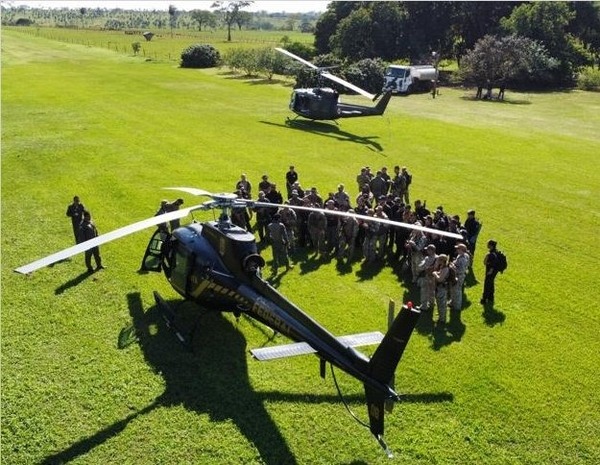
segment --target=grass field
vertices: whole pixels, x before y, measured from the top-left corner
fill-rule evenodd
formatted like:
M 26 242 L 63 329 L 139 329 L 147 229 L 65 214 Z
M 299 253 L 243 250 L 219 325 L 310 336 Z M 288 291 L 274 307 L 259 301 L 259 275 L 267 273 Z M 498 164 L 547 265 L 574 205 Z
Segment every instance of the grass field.
M 151 61 L 103 49 L 59 42 L 7 29 L 2 31 L 2 178 L 1 451 L 3 463 L 152 464 L 156 463 L 327 464 L 595 464 L 600 462 L 599 342 L 600 318 L 597 304 L 600 210 L 600 93 L 567 92 L 519 94 L 507 91 L 505 103 L 473 101 L 469 90 L 443 89 L 437 100 L 425 94 L 394 98 L 384 117 L 344 120 L 337 126 L 320 124 L 286 127 L 289 84 L 240 78 L 215 70 L 181 70 L 173 62 Z M 433 330 L 431 315 L 423 316 L 399 366 L 396 387 L 405 397 L 387 417 L 385 438 L 396 454 L 390 462 L 369 434 L 344 411 L 330 375 L 322 381 L 316 357 L 306 357 L 261 364 L 251 359 L 248 349 L 266 344 L 270 331 L 246 319 L 214 314 L 204 318 L 194 342 L 194 353 L 185 352 L 159 319 L 151 293 L 155 289 L 174 302 L 178 297 L 161 276 L 136 273 L 150 233 L 142 232 L 100 248 L 107 270 L 86 278 L 82 256 L 23 277 L 12 269 L 72 244 L 71 224 L 64 212 L 73 195 L 79 195 L 103 233 L 154 214 L 169 185 L 192 186 L 216 192 L 230 191 L 243 171 L 256 185 L 264 172 L 283 186 L 285 171 L 293 162 L 305 187 L 315 185 L 324 193 L 344 181 L 353 195 L 360 166 L 407 165 L 414 175 L 411 197 L 462 215 L 473 207 L 484 224 L 474 272 L 481 282 L 483 242 L 493 236 L 509 258 L 509 270 L 497 279 L 496 307 L 485 312 L 478 303 L 482 283 L 471 283 L 462 317 L 443 332 Z M 385 329 L 388 298 L 400 301 L 411 294 L 391 267 L 336 266 L 336 262 L 301 260 L 294 270 L 276 280 L 278 289 L 336 334 Z M 362 385 L 340 373 L 337 378 L 353 410 L 365 420 Z M 117 350 L 118 332 L 134 323 L 140 343 Z

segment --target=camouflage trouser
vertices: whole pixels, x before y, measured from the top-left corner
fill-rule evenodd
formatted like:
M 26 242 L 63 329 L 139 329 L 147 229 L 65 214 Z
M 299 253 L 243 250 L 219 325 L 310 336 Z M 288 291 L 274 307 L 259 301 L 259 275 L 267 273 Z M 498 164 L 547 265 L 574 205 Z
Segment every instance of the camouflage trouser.
M 387 233 L 385 234 L 381 234 L 377 236 L 376 237 L 376 248 L 377 258 L 381 259 L 384 258 L 386 250 L 387 244 Z
M 462 308 L 463 292 L 463 288 L 465 276 L 458 276 L 456 284 L 453 285 L 450 290 L 451 298 L 452 301 L 451 306 L 453 310 L 460 311 Z
M 435 297 L 436 303 L 437 304 L 439 321 L 446 322 L 447 304 L 447 295 L 448 289 L 446 284 L 442 283 L 437 285 Z
M 413 283 L 416 283 L 419 273 L 418 266 L 421 261 L 422 261 L 423 257 L 422 253 L 418 251 L 412 251 L 411 254 L 411 271 Z
M 342 234 L 339 239 L 338 258 L 346 258 L 349 260 L 351 260 L 354 254 L 356 239 L 355 237 L 349 239 L 344 235 Z
M 423 277 L 419 278 L 420 294 L 420 302 L 421 308 L 432 308 L 434 304 L 435 296 L 435 291 L 436 287 L 435 283 L 435 279 L 432 275 L 428 275 Z
M 311 240 L 316 252 L 325 253 L 325 231 L 322 229 L 313 227 L 309 227 L 309 232 Z
M 289 266 L 289 261 L 287 251 L 287 246 L 283 244 L 279 243 L 274 243 L 272 249 L 273 247 L 273 264 L 272 268 L 275 270 L 280 266 L 285 266 L 287 269 Z

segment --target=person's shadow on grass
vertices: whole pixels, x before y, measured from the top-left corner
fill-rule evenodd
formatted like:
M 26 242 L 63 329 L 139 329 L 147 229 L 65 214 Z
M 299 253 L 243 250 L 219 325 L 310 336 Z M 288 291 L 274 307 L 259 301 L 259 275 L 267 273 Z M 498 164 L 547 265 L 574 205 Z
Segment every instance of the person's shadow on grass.
M 495 308 L 493 303 L 487 303 L 483 305 L 483 310 L 482 315 L 484 319 L 485 325 L 492 327 L 505 322 L 506 316 L 503 312 Z

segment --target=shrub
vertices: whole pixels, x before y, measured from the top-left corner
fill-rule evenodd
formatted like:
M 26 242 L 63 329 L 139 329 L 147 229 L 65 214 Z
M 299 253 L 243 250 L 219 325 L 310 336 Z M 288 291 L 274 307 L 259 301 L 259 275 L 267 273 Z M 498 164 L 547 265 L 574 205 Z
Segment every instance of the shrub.
M 181 55 L 181 68 L 210 68 L 218 65 L 220 60 L 220 55 L 217 49 L 215 49 L 212 45 L 206 44 L 196 44 L 190 46 L 183 51 Z
M 582 90 L 586 90 L 588 91 L 592 90 L 596 91 L 600 91 L 600 70 L 596 70 L 592 68 L 586 68 L 579 73 L 577 81 L 577 87 Z
M 372 59 L 368 58 L 359 61 L 349 66 L 346 70 L 345 75 L 345 79 L 351 83 L 369 92 L 377 94 L 382 91 L 382 87 L 384 80 L 384 72 L 386 65 L 380 58 Z

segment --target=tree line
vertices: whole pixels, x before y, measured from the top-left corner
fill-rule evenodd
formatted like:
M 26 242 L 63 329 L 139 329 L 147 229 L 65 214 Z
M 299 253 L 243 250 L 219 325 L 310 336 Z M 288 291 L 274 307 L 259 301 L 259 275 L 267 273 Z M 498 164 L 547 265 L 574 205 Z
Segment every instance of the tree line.
M 404 60 L 413 63 L 431 63 L 433 52 L 436 60 L 445 59 L 457 61 L 464 79 L 475 82 L 490 80 L 506 82 L 534 82 L 550 85 L 571 85 L 576 72 L 585 66 L 593 66 L 600 63 L 600 2 L 474 2 L 470 1 L 452 2 L 439 1 L 427 2 L 367 2 L 338 1 L 330 3 L 315 25 L 315 53 L 319 55 L 331 54 L 339 58 L 355 61 L 370 58 L 381 58 L 388 61 Z

